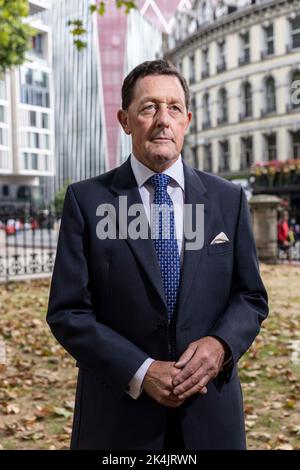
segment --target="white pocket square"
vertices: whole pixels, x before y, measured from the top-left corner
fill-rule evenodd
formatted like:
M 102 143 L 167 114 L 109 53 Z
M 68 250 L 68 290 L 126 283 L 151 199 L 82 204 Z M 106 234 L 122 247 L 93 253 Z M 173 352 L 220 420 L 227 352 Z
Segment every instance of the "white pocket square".
M 220 232 L 211 242 L 210 245 L 215 244 L 229 242 L 229 240 L 227 236 L 224 232 Z

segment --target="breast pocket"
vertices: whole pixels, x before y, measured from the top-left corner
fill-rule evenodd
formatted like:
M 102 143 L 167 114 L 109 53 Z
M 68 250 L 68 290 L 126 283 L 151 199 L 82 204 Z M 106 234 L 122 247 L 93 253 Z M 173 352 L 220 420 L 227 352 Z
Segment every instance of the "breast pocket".
M 210 244 L 207 245 L 207 251 L 209 255 L 213 255 L 218 254 L 228 253 L 233 251 L 233 245 L 232 241 L 227 241 L 229 242 Z

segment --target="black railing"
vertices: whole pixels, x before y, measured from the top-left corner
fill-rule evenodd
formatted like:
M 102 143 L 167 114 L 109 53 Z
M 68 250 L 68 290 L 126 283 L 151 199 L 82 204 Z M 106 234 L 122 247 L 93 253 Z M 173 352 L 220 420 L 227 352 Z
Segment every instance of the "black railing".
M 53 213 L 49 212 L 38 216 L 28 218 L 20 216 L 20 214 L 12 214 L 4 220 L 0 218 L 1 222 L 0 229 L 0 280 L 7 281 L 21 277 L 37 277 L 52 272 L 54 263 L 59 225 L 58 221 Z

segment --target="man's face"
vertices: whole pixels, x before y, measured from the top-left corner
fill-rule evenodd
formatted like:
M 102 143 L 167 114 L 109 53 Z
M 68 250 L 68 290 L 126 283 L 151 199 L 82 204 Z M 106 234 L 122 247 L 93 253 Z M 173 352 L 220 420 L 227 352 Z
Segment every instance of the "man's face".
M 118 118 L 125 132 L 131 135 L 132 139 L 133 152 L 137 159 L 155 171 L 162 171 L 174 163 L 182 150 L 185 132 L 191 120 L 192 113 L 187 111 L 185 103 L 185 97 L 184 92 L 179 80 L 176 76 L 160 75 L 151 75 L 140 79 L 136 82 L 133 99 L 127 111 L 121 110 L 118 113 Z

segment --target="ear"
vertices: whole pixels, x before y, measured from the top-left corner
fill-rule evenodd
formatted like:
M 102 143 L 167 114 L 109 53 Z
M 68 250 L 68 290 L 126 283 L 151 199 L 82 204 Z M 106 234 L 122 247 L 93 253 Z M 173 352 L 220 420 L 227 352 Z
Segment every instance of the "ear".
M 130 135 L 131 133 L 128 122 L 128 114 L 126 110 L 120 109 L 119 108 L 117 115 L 118 120 L 124 131 L 127 135 Z
M 187 122 L 186 129 L 188 128 L 191 122 L 193 115 L 193 114 L 190 110 L 187 114 Z

